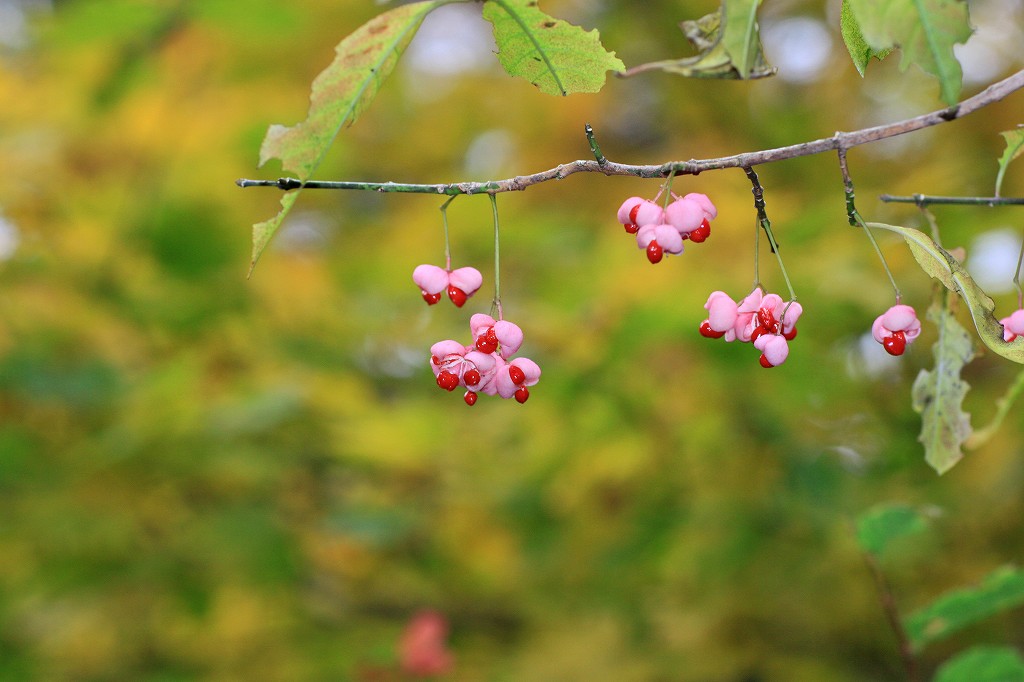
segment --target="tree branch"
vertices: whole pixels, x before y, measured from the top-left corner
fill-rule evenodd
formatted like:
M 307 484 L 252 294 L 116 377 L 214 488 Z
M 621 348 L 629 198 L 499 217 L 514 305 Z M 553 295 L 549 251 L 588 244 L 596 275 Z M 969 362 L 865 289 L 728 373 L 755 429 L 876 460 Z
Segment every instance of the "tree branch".
M 579 160 L 563 164 L 549 170 L 502 180 L 432 184 L 397 183 L 393 182 L 308 181 L 304 184 L 295 178 L 281 178 L 277 180 L 261 180 L 239 179 L 235 183 L 241 187 L 276 187 L 285 191 L 300 188 L 434 194 L 445 195 L 496 193 L 524 190 L 531 186 L 553 180 L 559 180 L 579 172 L 601 173 L 607 176 L 632 176 L 642 178 L 665 178 L 671 173 L 696 175 L 702 172 L 727 168 L 744 168 L 836 150 L 847 149 L 959 119 L 1003 98 L 1024 87 L 1024 69 L 951 107 L 901 121 L 850 132 L 836 132 L 833 136 L 783 147 L 706 160 L 673 161 L 657 165 L 631 165 L 612 162 L 595 152 L 598 160 Z M 591 130 L 588 134 L 592 150 L 598 149 Z

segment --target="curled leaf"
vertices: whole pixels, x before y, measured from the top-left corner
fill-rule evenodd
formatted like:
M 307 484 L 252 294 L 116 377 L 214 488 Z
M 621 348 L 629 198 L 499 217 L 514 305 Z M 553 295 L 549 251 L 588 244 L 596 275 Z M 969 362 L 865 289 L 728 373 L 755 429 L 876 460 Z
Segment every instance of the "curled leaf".
M 1024 364 L 1024 336 L 1008 343 L 1003 340 L 1003 328 L 993 313 L 995 304 L 954 257 L 925 234 L 915 229 L 879 223 L 867 223 L 868 227 L 888 230 L 903 237 L 921 268 L 928 274 L 942 283 L 946 288 L 960 296 L 967 305 L 980 339 L 993 352 L 1016 363 Z
M 769 65 L 763 52 L 756 15 L 760 0 L 724 0 L 720 9 L 699 19 L 682 22 L 681 27 L 685 36 L 698 52 L 695 56 L 681 59 L 652 62 L 631 68 L 624 75 L 632 75 L 643 71 L 658 70 L 694 78 L 723 79 L 755 79 L 774 75 L 776 69 Z

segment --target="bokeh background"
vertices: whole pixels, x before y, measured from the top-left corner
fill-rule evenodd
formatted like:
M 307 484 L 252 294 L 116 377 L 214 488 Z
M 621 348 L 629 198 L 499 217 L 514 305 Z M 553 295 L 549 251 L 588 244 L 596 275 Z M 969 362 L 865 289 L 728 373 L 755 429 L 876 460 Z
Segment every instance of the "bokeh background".
M 503 309 L 527 333 L 523 351 L 544 369 L 527 405 L 485 398 L 472 408 L 433 385 L 428 346 L 443 338 L 469 339 L 468 316 L 488 310 L 493 269 L 490 205 L 484 197 L 460 198 L 449 208 L 454 262 L 483 270 L 485 288 L 463 308 L 424 305 L 409 275 L 419 262 L 444 263 L 438 197 L 307 191 L 248 281 L 250 225 L 277 212 L 278 190 L 236 188 L 236 177 L 277 177 L 279 168 L 255 168 L 266 126 L 304 119 L 310 84 L 342 37 L 385 7 L 375 2 L 5 0 L 0 9 L 0 678 L 15 680 L 411 680 L 399 667 L 398 643 L 409 620 L 426 609 L 444 617 L 453 659 L 448 680 L 901 680 L 897 649 L 851 530 L 858 513 L 893 500 L 931 509 L 935 527 L 883 563 L 905 612 L 1021 557 L 1024 541 L 1024 430 L 1016 408 L 995 438 L 940 479 L 924 462 L 909 385 L 930 359 L 931 329 L 897 362 L 864 337 L 873 318 L 892 304 L 892 291 L 864 236 L 846 224 L 839 166 L 831 154 L 760 167 L 769 213 L 805 314 L 786 365 L 763 371 L 752 348 L 702 339 L 696 332 L 709 291 L 745 296 L 753 280 L 753 218 L 749 183 L 738 169 L 677 179 L 675 190 L 707 192 L 721 210 L 710 240 L 653 268 L 614 219 L 623 198 L 656 194 L 658 182 L 580 175 L 501 197 Z M 501 73 L 477 4 L 447 7 L 432 15 L 365 117 L 339 135 L 319 178 L 432 182 L 501 178 L 542 170 L 589 154 L 582 126 L 590 121 L 608 158 L 633 164 L 721 156 L 825 136 L 940 109 L 935 81 L 890 59 L 858 77 L 838 35 L 838 2 L 768 2 L 761 15 L 765 49 L 780 77 L 749 83 L 689 81 L 658 73 L 610 82 L 602 93 L 553 99 Z M 880 192 L 991 195 L 1003 131 L 1021 123 L 1022 94 L 959 121 L 850 152 L 860 209 L 867 219 L 922 226 L 916 208 L 878 202 Z M 714 10 L 714 2 L 546 0 L 543 10 L 602 32 L 604 43 L 629 65 L 688 54 L 676 23 Z M 970 265 L 1006 315 L 1017 306 L 1010 284 L 1022 226 L 1020 209 L 936 208 L 945 245 L 968 247 Z M 1020 0 L 979 0 L 970 4 L 977 33 L 963 51 L 966 96 L 1023 66 Z M 969 365 L 967 408 L 982 425 L 1018 369 L 989 353 Z M 925 671 L 972 643 L 1024 645 L 1024 620 L 1017 610 L 923 653 Z M 934 287 L 897 240 L 879 237 L 908 301 L 923 315 Z M 785 283 L 765 250 L 761 280 L 782 294 Z M 1024 171 L 1010 167 L 1003 194 L 1024 193 Z

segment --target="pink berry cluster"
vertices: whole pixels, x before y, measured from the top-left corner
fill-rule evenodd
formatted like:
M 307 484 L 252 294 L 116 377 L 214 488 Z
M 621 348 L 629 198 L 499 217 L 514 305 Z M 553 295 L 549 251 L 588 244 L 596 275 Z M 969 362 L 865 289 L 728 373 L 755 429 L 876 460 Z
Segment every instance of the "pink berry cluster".
M 717 215 L 717 209 L 705 194 L 691 193 L 681 197 L 673 195 L 674 200 L 664 209 L 653 201 L 637 197 L 631 197 L 623 202 L 618 211 L 618 219 L 627 233 L 635 234 L 638 247 L 645 250 L 648 259 L 652 264 L 660 262 L 666 254 L 681 254 L 684 249 L 683 242 L 688 239 L 693 242 L 700 243 L 706 240 L 710 234 L 710 223 Z
M 885 313 L 877 317 L 872 326 L 872 336 L 890 355 L 899 356 L 903 354 L 907 346 L 919 336 L 921 329 L 921 325 L 913 308 L 907 305 L 897 304 L 888 309 Z
M 523 342 L 523 332 L 516 324 L 503 320 L 496 320 L 487 314 L 474 314 L 469 321 L 474 344 L 467 346 L 453 340 L 440 341 L 432 346 L 430 364 L 439 387 L 452 392 L 459 386 L 465 387 L 464 401 L 471 406 L 475 404 L 479 393 L 515 399 L 518 403 L 525 403 L 530 394 L 528 387 L 538 383 L 542 371 L 536 363 L 525 357 L 512 358 Z
M 795 301 L 786 303 L 778 294 L 766 294 L 758 287 L 738 303 L 722 291 L 712 292 L 704 306 L 708 312 L 708 318 L 701 323 L 699 330 L 701 335 L 707 338 L 724 338 L 728 343 L 735 340 L 752 343 L 761 353 L 759 361 L 762 367 L 769 368 L 782 364 L 789 355 L 789 344 L 797 335 L 796 324 L 802 313 L 802 306 Z
M 1019 309 L 1009 316 L 1000 320 L 1003 327 L 1003 335 L 1004 341 L 1008 343 L 1013 341 L 1020 336 L 1024 336 L 1024 309 Z
M 446 292 L 449 298 L 456 306 L 461 308 L 467 300 L 481 287 L 483 280 L 481 273 L 473 267 L 464 267 L 453 270 L 446 270 L 434 265 L 422 264 L 415 268 L 412 277 L 415 284 L 420 287 L 423 298 L 429 305 L 435 305 L 440 299 L 442 293 Z

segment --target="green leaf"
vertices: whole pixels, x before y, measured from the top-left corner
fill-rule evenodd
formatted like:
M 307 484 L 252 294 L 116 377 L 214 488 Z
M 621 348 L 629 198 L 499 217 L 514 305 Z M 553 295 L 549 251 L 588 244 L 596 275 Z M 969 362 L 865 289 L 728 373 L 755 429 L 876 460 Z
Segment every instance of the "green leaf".
M 867 227 L 889 230 L 903 237 L 918 263 L 927 274 L 938 280 L 948 289 L 958 294 L 968 306 L 973 322 L 982 341 L 993 352 L 1014 362 L 1024 364 L 1024 338 L 1018 338 L 1008 343 L 1003 340 L 1003 328 L 993 313 L 995 305 L 991 298 L 982 290 L 956 259 L 925 234 L 915 229 L 879 223 L 867 223 Z
M 902 54 L 900 69 L 905 70 L 912 62 L 939 79 L 942 99 L 951 105 L 956 103 L 962 84 L 962 70 L 953 52 L 953 44 L 965 42 L 971 34 L 967 3 L 962 0 L 849 0 L 849 8 L 854 16 L 865 43 L 875 52 L 900 47 Z
M 928 317 L 938 328 L 938 337 L 932 349 L 935 360 L 934 370 L 920 370 L 912 389 L 912 403 L 914 410 L 922 415 L 922 429 L 918 439 L 925 447 L 925 459 L 941 476 L 963 457 L 962 446 L 971 434 L 970 415 L 963 411 L 962 402 L 970 386 L 959 376 L 963 368 L 974 356 L 973 344 L 967 331 L 962 327 L 948 308 L 950 295 L 941 296 L 945 304 L 933 303 L 928 312 Z
M 867 66 L 871 58 L 883 59 L 890 53 L 892 49 L 875 50 L 865 41 L 859 25 L 850 6 L 850 0 L 843 0 L 841 7 L 840 23 L 841 33 L 852 60 L 859 74 L 863 77 Z
M 378 15 L 341 41 L 336 48 L 335 60 L 313 81 L 309 109 L 306 120 L 290 127 L 275 124 L 270 126 L 261 147 L 259 166 L 273 158 L 279 158 L 285 171 L 295 173 L 301 182 L 309 180 L 341 129 L 352 124 L 372 101 L 428 13 L 449 0 L 431 0 L 408 4 Z M 276 216 L 253 226 L 253 247 L 250 274 L 262 252 L 294 204 L 301 188 L 282 197 L 281 210 Z
M 688 40 L 698 52 L 694 57 L 646 63 L 630 69 L 626 75 L 652 70 L 659 70 L 687 77 L 711 79 L 755 79 L 774 75 L 776 69 L 768 64 L 760 40 L 756 12 L 761 0 L 725 0 L 719 10 L 698 19 L 681 22 L 681 29 Z
M 933 682 L 1024 682 L 1024 661 L 1015 649 L 1004 647 L 995 647 L 979 646 L 969 649 L 943 664 L 937 672 Z
M 607 71 L 622 71 L 626 67 L 614 54 L 603 47 L 597 29 L 588 32 L 579 27 L 551 17 L 538 9 L 536 0 L 489 0 L 483 6 L 483 17 L 492 23 L 500 63 L 510 76 L 523 77 L 546 94 L 561 95 L 598 92 L 605 84 Z
M 919 650 L 960 630 L 993 615 L 1024 604 L 1024 572 L 1012 567 L 1004 567 L 990 574 L 981 585 L 950 592 L 938 599 L 930 605 L 912 614 L 904 620 L 908 635 L 914 648 Z
M 909 506 L 897 504 L 877 505 L 859 516 L 856 523 L 857 541 L 864 551 L 876 556 L 880 556 L 890 542 L 896 538 L 918 532 L 928 527 L 925 516 L 917 510 Z
M 1006 139 L 1006 148 L 1002 156 L 999 161 L 999 170 L 997 175 L 994 196 L 1000 196 L 1001 186 L 1006 169 L 1010 162 L 1019 157 L 1024 151 L 1024 127 L 1018 127 L 1017 129 L 999 133 Z

